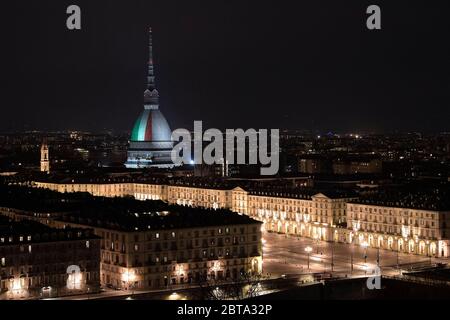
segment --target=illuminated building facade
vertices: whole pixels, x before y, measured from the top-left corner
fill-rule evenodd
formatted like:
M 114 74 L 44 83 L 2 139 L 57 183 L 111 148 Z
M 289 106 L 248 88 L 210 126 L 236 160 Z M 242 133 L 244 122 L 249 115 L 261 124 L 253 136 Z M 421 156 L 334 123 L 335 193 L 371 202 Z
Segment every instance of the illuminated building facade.
M 362 244 L 365 240 L 371 246 L 377 247 L 379 243 L 372 239 L 383 239 L 381 248 L 407 253 L 443 257 L 450 256 L 449 247 L 450 243 L 449 212 L 432 209 L 428 210 L 416 210 L 386 205 L 377 205 L 378 218 L 373 214 L 362 212 L 361 216 L 354 211 L 361 207 L 350 204 L 357 199 L 354 195 L 342 193 L 321 193 L 275 192 L 260 190 L 245 190 L 239 187 L 230 188 L 218 185 L 213 187 L 176 184 L 129 183 L 92 184 L 34 182 L 35 186 L 62 192 L 87 191 L 95 195 L 110 196 L 133 196 L 137 199 L 158 199 L 174 204 L 212 208 L 226 208 L 249 216 L 262 222 L 265 231 L 283 233 L 326 241 Z M 358 241 L 354 240 L 356 220 L 359 226 L 358 237 L 365 237 Z M 401 237 L 402 224 L 404 233 L 408 233 L 408 237 Z M 406 242 L 411 246 L 411 250 L 407 247 Z M 419 225 L 423 220 L 426 225 Z M 414 250 L 411 239 L 415 242 Z
M 49 152 L 49 148 L 46 142 L 45 140 L 41 146 L 41 152 L 40 167 L 40 171 L 43 172 L 50 173 L 50 165 Z
M 125 226 L 106 227 L 115 225 L 113 221 L 103 220 L 101 225 L 93 225 L 80 222 L 76 218 L 64 221 L 56 220 L 48 222 L 55 227 L 93 227 L 95 234 L 102 238 L 101 243 L 101 285 L 124 289 L 145 289 L 170 287 L 170 285 L 193 284 L 210 279 L 230 280 L 239 279 L 240 274 L 245 273 L 258 274 L 262 272 L 262 256 L 261 223 L 246 216 L 230 212 L 221 213 L 215 210 L 197 209 L 189 209 L 196 211 L 194 215 L 188 216 L 181 215 L 176 219 L 171 218 L 168 212 L 161 213 L 147 220 L 145 212 L 138 215 L 143 219 L 135 219 L 137 223 L 130 228 Z
M 20 299 L 54 297 L 58 296 L 94 292 L 98 291 L 100 284 L 99 270 L 100 239 L 87 229 L 75 229 L 57 230 L 34 221 L 12 221 L 7 217 L 0 216 L 0 299 Z
M 344 225 L 346 220 L 345 205 L 351 198 L 349 195 L 339 196 L 328 196 L 322 193 L 310 195 L 306 194 L 267 192 L 256 191 L 248 194 L 248 214 L 253 217 L 265 222 L 265 226 L 266 230 L 274 232 L 290 234 L 326 241 L 339 241 L 339 234 L 334 232 Z
M 424 208 L 419 209 L 415 208 L 388 205 L 360 203 L 356 202 L 347 203 L 347 213 L 348 229 L 352 231 L 347 234 L 347 242 L 361 245 L 365 244 L 370 247 L 397 251 L 405 253 L 433 256 L 448 257 L 450 248 L 450 211 L 435 210 Z

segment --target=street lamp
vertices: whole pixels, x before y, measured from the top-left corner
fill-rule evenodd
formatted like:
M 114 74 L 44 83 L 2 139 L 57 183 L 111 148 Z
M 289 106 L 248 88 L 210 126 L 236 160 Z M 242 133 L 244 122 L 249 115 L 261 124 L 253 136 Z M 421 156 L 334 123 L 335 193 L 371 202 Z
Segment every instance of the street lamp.
M 310 270 L 310 255 L 313 249 L 311 249 L 313 248 L 309 246 L 305 248 L 305 252 L 307 252 L 308 259 L 307 262 L 308 270 Z
M 319 239 L 318 235 L 315 235 L 315 239 L 316 245 L 317 254 L 319 254 Z
M 365 251 L 364 256 L 364 260 L 365 274 L 367 274 L 367 248 L 369 245 L 366 241 L 361 244 L 364 247 Z
M 129 290 L 130 286 L 132 289 L 132 295 L 134 292 L 134 287 L 133 282 L 135 281 L 136 277 L 134 271 L 129 272 L 131 271 L 129 269 L 125 269 L 127 270 L 122 274 L 122 281 L 125 282 L 126 286 L 126 290 Z
M 369 245 L 367 242 L 363 242 L 362 245 L 365 250 L 364 257 L 364 262 L 367 263 L 367 249 Z
M 350 233 L 351 241 L 351 274 L 353 274 L 353 270 L 354 266 L 353 267 L 354 259 L 354 252 L 355 248 L 354 244 L 355 244 L 356 237 L 360 228 L 360 221 L 353 221 L 353 232 Z
M 332 242 L 331 247 L 331 272 L 335 271 L 334 270 L 334 242 Z
M 380 267 L 380 248 L 378 245 L 377 252 L 377 266 Z
M 354 247 L 354 237 L 355 237 L 352 232 L 350 235 L 351 242 L 350 240 L 351 246 L 351 274 L 353 274 L 353 263 Z

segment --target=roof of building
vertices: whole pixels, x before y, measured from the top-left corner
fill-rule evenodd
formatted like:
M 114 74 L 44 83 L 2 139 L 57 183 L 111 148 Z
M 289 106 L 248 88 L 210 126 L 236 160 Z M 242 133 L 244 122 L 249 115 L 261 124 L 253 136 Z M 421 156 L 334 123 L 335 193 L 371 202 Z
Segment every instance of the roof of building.
M 351 203 L 378 206 L 393 207 L 415 209 L 437 211 L 450 211 L 450 188 L 447 184 L 442 186 L 428 187 L 415 187 L 417 188 L 404 187 L 388 188 L 380 190 L 376 193 L 371 194 L 361 197 L 357 200 L 352 201 Z
M 98 236 L 94 235 L 93 230 L 88 229 L 76 228 L 56 229 L 34 221 L 29 220 L 15 221 L 4 216 L 0 216 L 0 246 L 19 244 L 24 244 L 42 242 L 71 241 L 78 240 L 98 239 Z
M 154 184 L 194 188 L 214 189 L 221 190 L 231 190 L 237 187 L 241 188 L 253 195 L 264 195 L 278 197 L 286 197 L 310 199 L 315 194 L 322 193 L 328 197 L 333 198 L 352 198 L 357 196 L 355 192 L 344 189 L 340 190 L 333 188 L 323 188 L 297 187 L 293 186 L 291 179 L 277 179 L 265 180 L 243 179 L 234 179 L 203 177 L 157 177 L 143 174 L 135 175 L 131 175 L 113 176 L 101 174 L 85 174 L 83 175 L 72 175 L 68 176 L 62 175 L 52 175 L 42 176 L 34 181 L 41 182 L 47 182 L 65 184 L 102 184 L 131 183 Z
M 142 231 L 155 230 L 197 228 L 217 226 L 242 225 L 251 224 L 261 224 L 261 222 L 255 220 L 245 215 L 238 214 L 226 209 L 212 209 L 196 208 L 177 206 L 172 205 L 165 208 L 166 210 L 156 211 L 158 210 L 148 208 L 146 212 L 121 211 L 115 212 L 108 210 L 100 211 L 87 208 L 83 211 L 70 213 L 62 216 L 59 220 L 64 222 L 73 223 L 94 227 L 131 232 L 138 232 Z M 155 201 L 148 200 L 144 202 L 150 203 Z
M 162 201 L 138 201 L 131 197 L 119 197 L 115 198 L 95 197 L 87 193 L 60 193 L 44 189 L 6 186 L 0 186 L 0 207 L 5 207 L 28 211 L 31 215 L 36 212 L 63 212 L 54 219 L 96 227 L 100 227 L 128 231 L 141 231 L 151 229 L 166 229 L 199 227 L 244 224 L 259 224 L 259 222 L 248 217 L 223 209 L 216 210 L 212 209 L 185 207 L 176 205 L 170 205 Z
M 131 136 L 131 141 L 137 141 L 141 142 L 146 141 L 156 141 L 167 142 L 172 140 L 171 137 L 172 132 L 166 119 L 159 109 L 144 109 L 140 115 L 137 119 L 133 128 Z
M 249 191 L 249 195 L 261 196 L 274 197 L 287 198 L 300 199 L 311 200 L 313 196 L 320 194 L 332 199 L 339 199 L 356 198 L 357 194 L 352 190 L 322 189 L 303 187 L 305 188 L 280 188 L 258 189 L 253 189 Z

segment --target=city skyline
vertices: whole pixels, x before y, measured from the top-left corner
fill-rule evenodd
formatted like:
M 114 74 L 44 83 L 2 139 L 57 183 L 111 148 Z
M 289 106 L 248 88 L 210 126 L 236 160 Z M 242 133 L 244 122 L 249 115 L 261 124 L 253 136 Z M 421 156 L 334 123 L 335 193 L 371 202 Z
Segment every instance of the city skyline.
M 164 316 L 265 315 L 273 318 L 280 309 L 274 300 L 361 300 L 450 299 L 450 88 L 450 54 L 448 5 L 416 3 L 409 1 L 351 1 L 344 6 L 337 1 L 283 3 L 228 1 L 222 0 L 175 3 L 143 0 L 124 2 L 79 0 L 54 4 L 47 1 L 7 4 L 7 21 L 12 27 L 5 40 L 5 93 L 0 124 L 0 300 L 180 300 L 163 308 Z M 222 300 L 221 308 L 213 308 L 212 300 Z M 292 303 L 288 306 L 298 311 L 301 304 Z

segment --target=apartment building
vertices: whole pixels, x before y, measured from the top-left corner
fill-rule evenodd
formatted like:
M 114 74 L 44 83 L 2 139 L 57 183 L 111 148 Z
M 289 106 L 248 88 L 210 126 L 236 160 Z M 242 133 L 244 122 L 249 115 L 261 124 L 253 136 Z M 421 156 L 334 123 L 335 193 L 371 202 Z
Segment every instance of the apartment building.
M 75 227 L 80 228 L 93 228 L 96 235 L 101 237 L 101 281 L 102 285 L 125 289 L 138 289 L 163 288 L 171 285 L 192 284 L 211 279 L 238 280 L 242 273 L 258 274 L 262 272 L 262 256 L 261 223 L 246 216 L 225 210 L 173 207 L 170 211 L 156 212 L 143 212 L 130 214 L 125 212 L 115 212 L 107 216 L 102 215 L 101 220 L 91 214 L 88 219 L 75 215 L 65 215 L 63 219 L 49 221 L 50 225 L 59 228 Z
M 64 230 L 51 228 L 37 222 L 28 220 L 14 221 L 10 217 L 0 216 L 0 299 L 13 299 L 40 298 L 61 296 L 84 293 L 96 293 L 100 286 L 100 270 L 99 266 L 100 246 L 100 240 L 90 229 L 74 229 L 68 228 Z
M 435 209 L 441 203 L 445 204 L 446 199 L 436 199 L 431 204 L 428 198 L 422 202 L 430 205 L 411 206 L 398 195 L 389 201 L 379 201 L 375 204 L 370 204 L 372 200 L 362 200 L 358 204 L 358 198 L 354 193 L 343 190 L 321 192 L 306 188 L 282 189 L 268 188 L 244 188 L 223 184 L 198 184 L 184 183 L 155 185 L 150 183 L 137 190 L 150 197 L 157 197 L 169 203 L 195 207 L 216 208 L 227 208 L 234 212 L 242 213 L 262 222 L 265 231 L 283 233 L 312 238 L 318 240 L 365 244 L 385 249 L 420 255 L 446 257 L 450 256 L 449 243 L 449 208 Z M 48 185 L 48 183 L 34 182 L 37 187 L 49 187 L 54 190 L 62 188 L 59 184 Z M 129 195 L 133 195 L 137 185 L 131 182 L 128 187 Z M 355 239 L 355 232 L 361 241 Z M 115 194 L 106 192 L 104 196 Z

